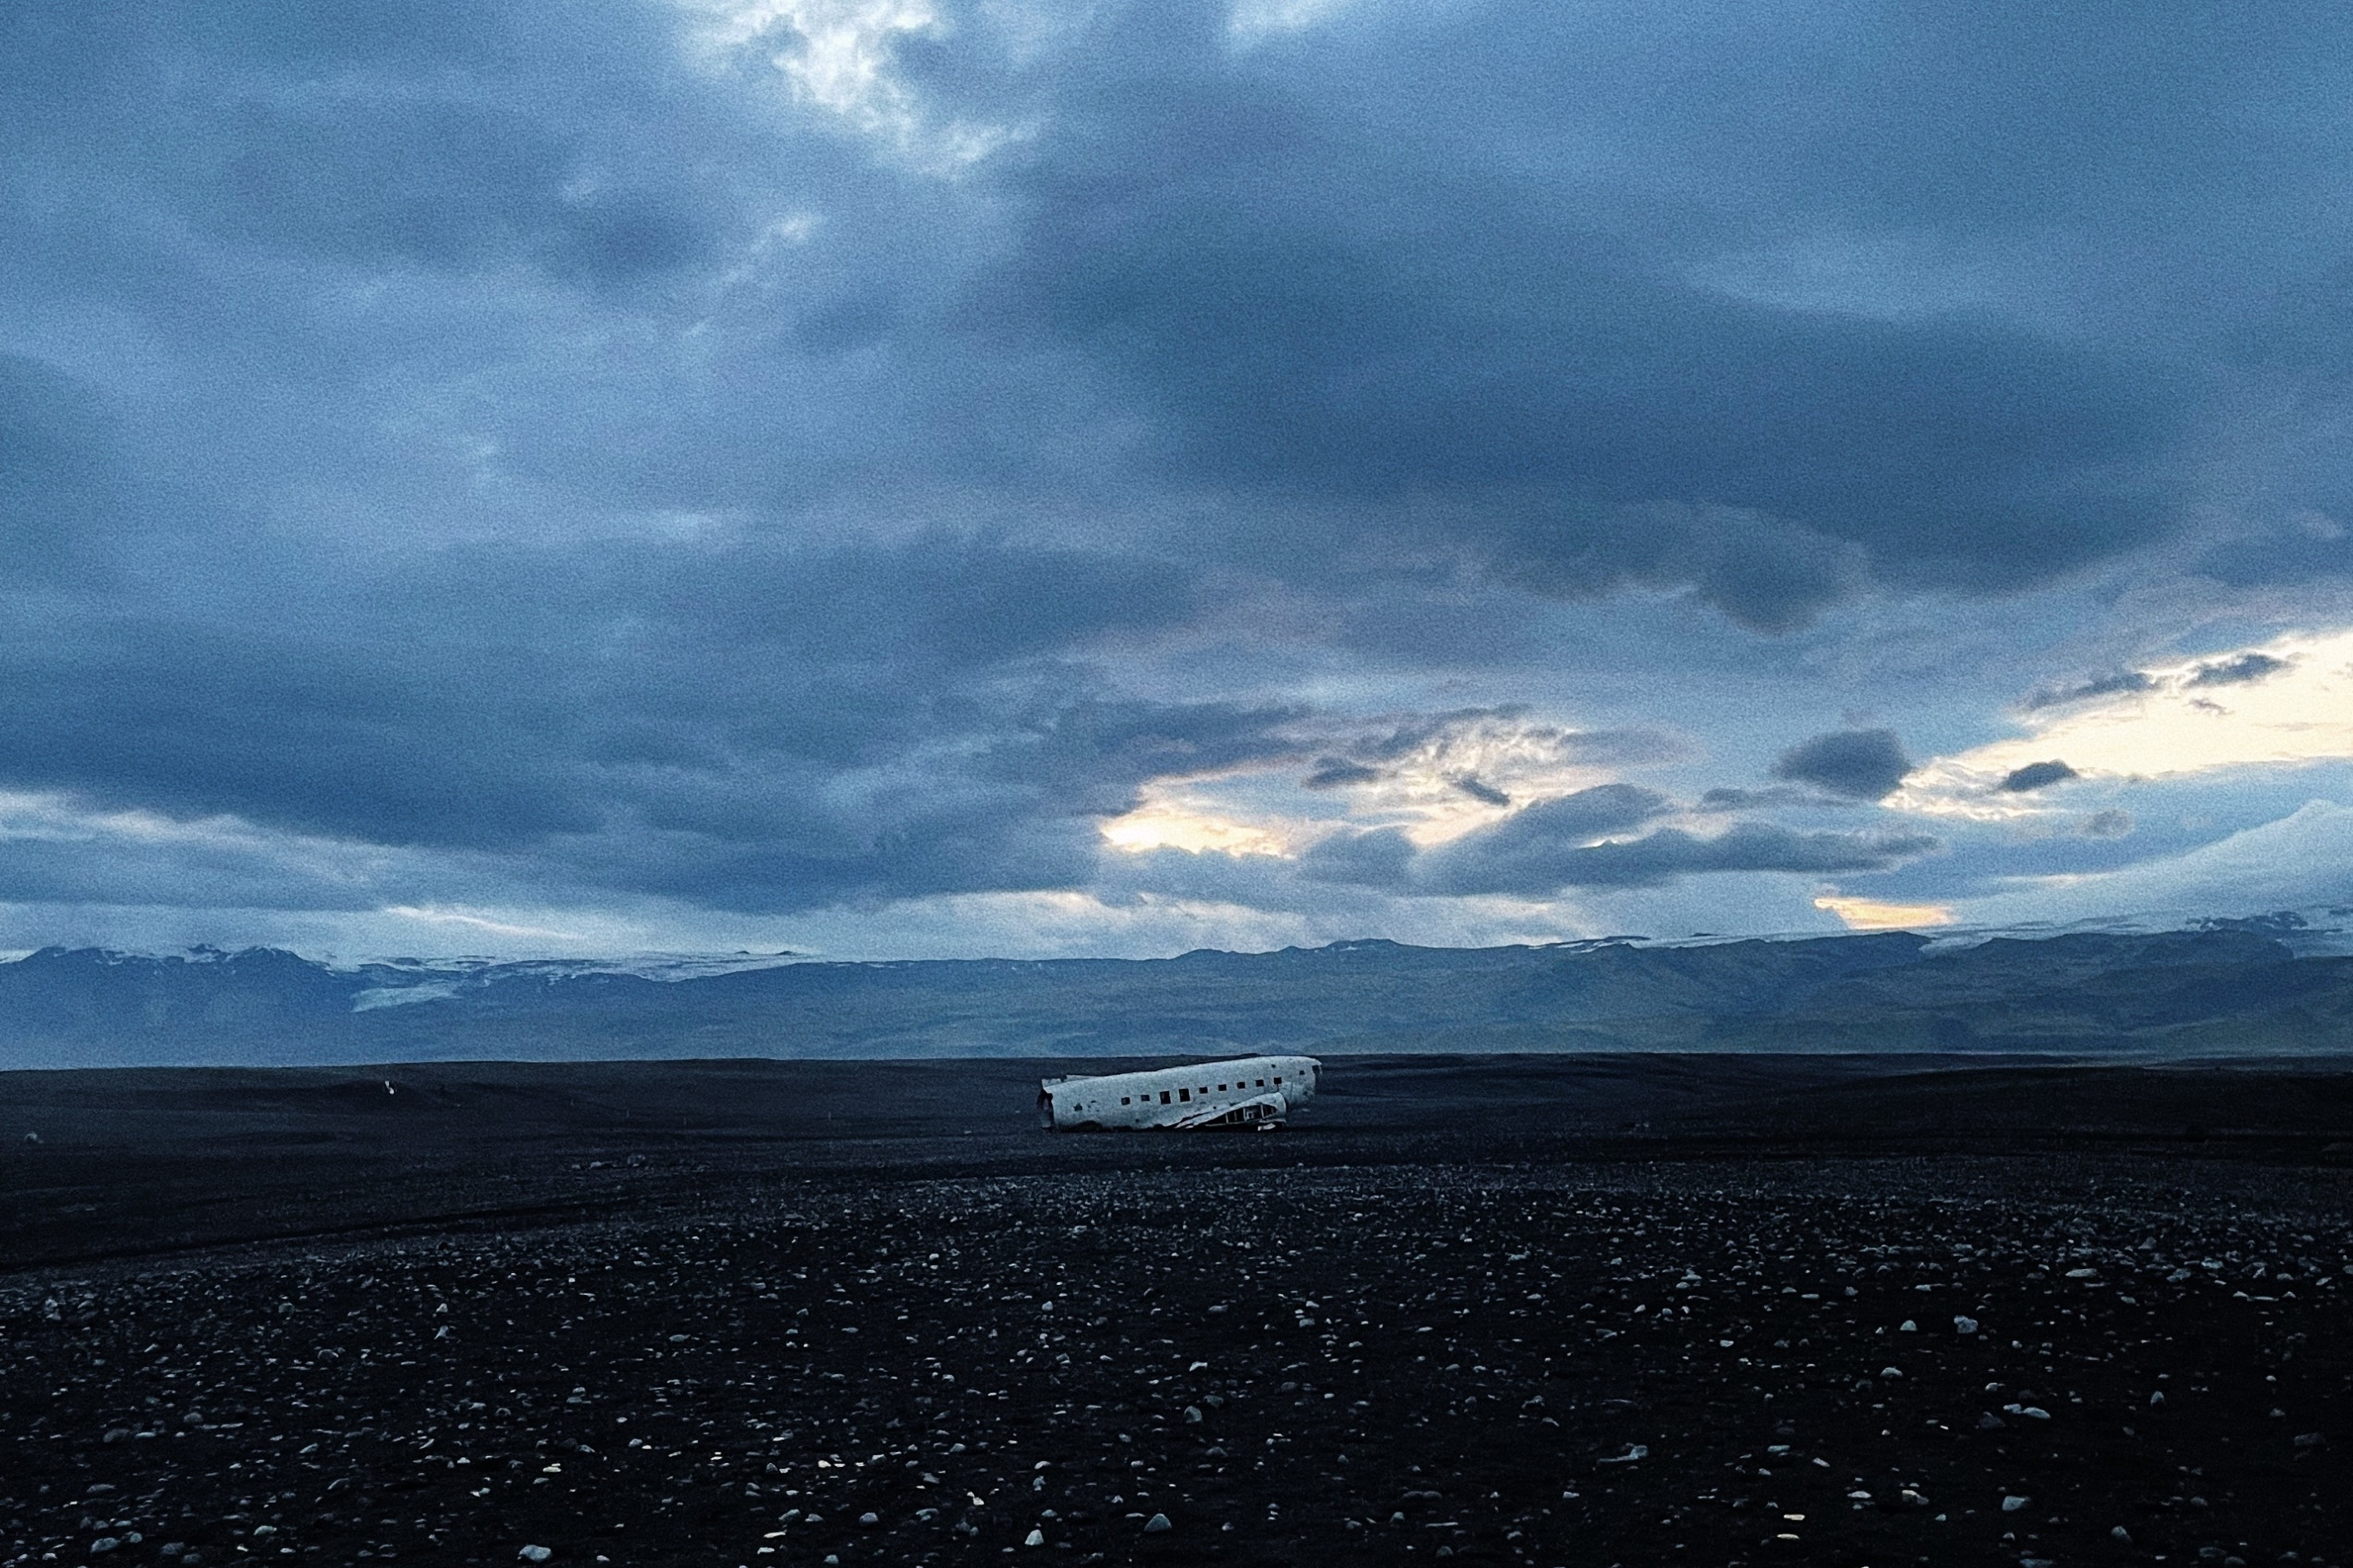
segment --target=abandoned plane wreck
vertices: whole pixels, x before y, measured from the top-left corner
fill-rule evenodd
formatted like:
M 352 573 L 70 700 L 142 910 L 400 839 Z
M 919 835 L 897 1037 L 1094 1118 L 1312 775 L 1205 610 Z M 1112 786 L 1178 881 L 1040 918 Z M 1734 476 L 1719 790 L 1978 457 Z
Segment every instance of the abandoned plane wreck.
M 1055 1131 L 1093 1130 L 1250 1128 L 1271 1131 L 1314 1096 L 1321 1063 L 1308 1056 L 1259 1056 L 1131 1073 L 1042 1080 L 1039 1100 L 1040 1125 Z

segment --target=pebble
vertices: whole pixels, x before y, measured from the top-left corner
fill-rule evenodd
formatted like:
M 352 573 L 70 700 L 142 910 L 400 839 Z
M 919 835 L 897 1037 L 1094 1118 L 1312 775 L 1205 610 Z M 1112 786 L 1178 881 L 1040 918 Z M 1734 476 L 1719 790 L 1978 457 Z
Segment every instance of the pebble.
M 1 1379 L 0 1470 L 1 1568 L 76 1568 L 96 1539 L 165 1538 L 211 1565 L 317 1551 L 321 1563 L 496 1560 L 517 1533 L 571 1563 L 643 1561 L 646 1542 L 692 1538 L 716 1568 L 745 1563 L 993 1561 L 1016 1541 L 1114 1562 L 1187 1510 L 1188 1542 L 1238 1531 L 1259 1561 L 1309 1561 L 1344 1535 L 1473 1561 L 1639 1561 L 1659 1541 L 1689 1542 L 1682 1560 L 1727 1562 L 1785 1532 L 1823 1562 L 1884 1530 L 1930 1531 L 1920 1550 L 1991 1561 L 2007 1512 L 1933 1505 L 2064 1471 L 2037 1549 L 2075 1563 L 2127 1516 L 2138 1552 L 2189 1553 L 2176 1530 L 2332 1557 L 2347 1515 L 2329 1452 L 2241 1416 L 2325 1407 L 2348 1362 L 2324 1327 L 2337 1298 L 2310 1283 L 2353 1254 L 2333 1187 L 2296 1209 L 2295 1189 L 2119 1203 L 2137 1188 L 1986 1162 L 1909 1174 L 1870 1163 L 1800 1174 L 1741 1168 L 1293 1168 L 1075 1171 L 859 1184 L 781 1176 L 735 1208 L 712 1199 L 603 1220 L 177 1256 L 0 1277 L 0 1343 L 45 1374 Z M 1911 1345 L 1895 1378 L 1857 1377 L 1924 1285 L 1968 1294 L 2005 1333 Z M 2175 1259 L 2233 1255 L 2297 1275 L 2301 1298 L 2253 1311 L 2206 1280 L 2162 1285 Z M 2205 1499 L 2143 1523 L 2137 1476 L 2156 1459 L 2206 1467 Z M 2158 1371 L 2196 1423 L 2147 1418 L 2137 1439 L 2100 1420 L 2045 1421 L 2138 1405 Z M 2112 1291 L 2062 1287 L 2052 1257 L 2087 1256 L 2145 1298 L 2127 1317 Z M 1181 1213 L 1202 1246 L 1186 1255 L 1117 1244 L 1153 1217 Z M 2232 1488 L 2245 1455 L 2295 1510 L 2259 1509 Z M 1129 1147 L 1072 1140 L 1050 1157 L 1109 1160 Z M 2252 1387 L 2266 1396 L 2242 1413 L 2221 1392 Z

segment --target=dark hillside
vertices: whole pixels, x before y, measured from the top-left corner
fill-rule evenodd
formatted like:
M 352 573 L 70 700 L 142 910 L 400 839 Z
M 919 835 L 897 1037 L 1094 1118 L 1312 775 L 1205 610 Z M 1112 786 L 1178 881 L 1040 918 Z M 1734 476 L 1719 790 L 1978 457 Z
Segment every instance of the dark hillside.
M 1376 940 L 1252 955 L 1206 951 L 1166 960 L 779 962 L 729 970 L 672 966 L 635 972 L 555 963 L 329 968 L 269 949 L 158 958 L 49 948 L 0 968 L 0 1065 L 319 1064 L 395 1060 L 1119 1055 L 1295 1049 L 1332 1052 L 1972 1051 L 2144 1055 L 2333 1052 L 2353 1045 L 2353 959 L 2302 957 L 2255 931 L 2218 929 L 2146 936 L 2086 934 L 1942 948 L 1908 934 L 1675 947 L 1612 942 L 1472 949 L 1424 948 Z

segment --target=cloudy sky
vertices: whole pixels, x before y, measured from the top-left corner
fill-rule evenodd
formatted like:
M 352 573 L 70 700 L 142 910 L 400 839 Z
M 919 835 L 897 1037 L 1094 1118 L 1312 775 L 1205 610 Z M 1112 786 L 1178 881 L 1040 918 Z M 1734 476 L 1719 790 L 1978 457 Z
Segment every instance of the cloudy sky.
M 2342 5 L 1232 0 L 339 0 L 335 5 L 14 0 L 0 35 L 0 947 L 274 942 L 338 955 L 794 949 L 845 956 L 1175 952 L 1377 936 L 1439 943 L 2238 914 L 2353 899 L 2353 15 Z

